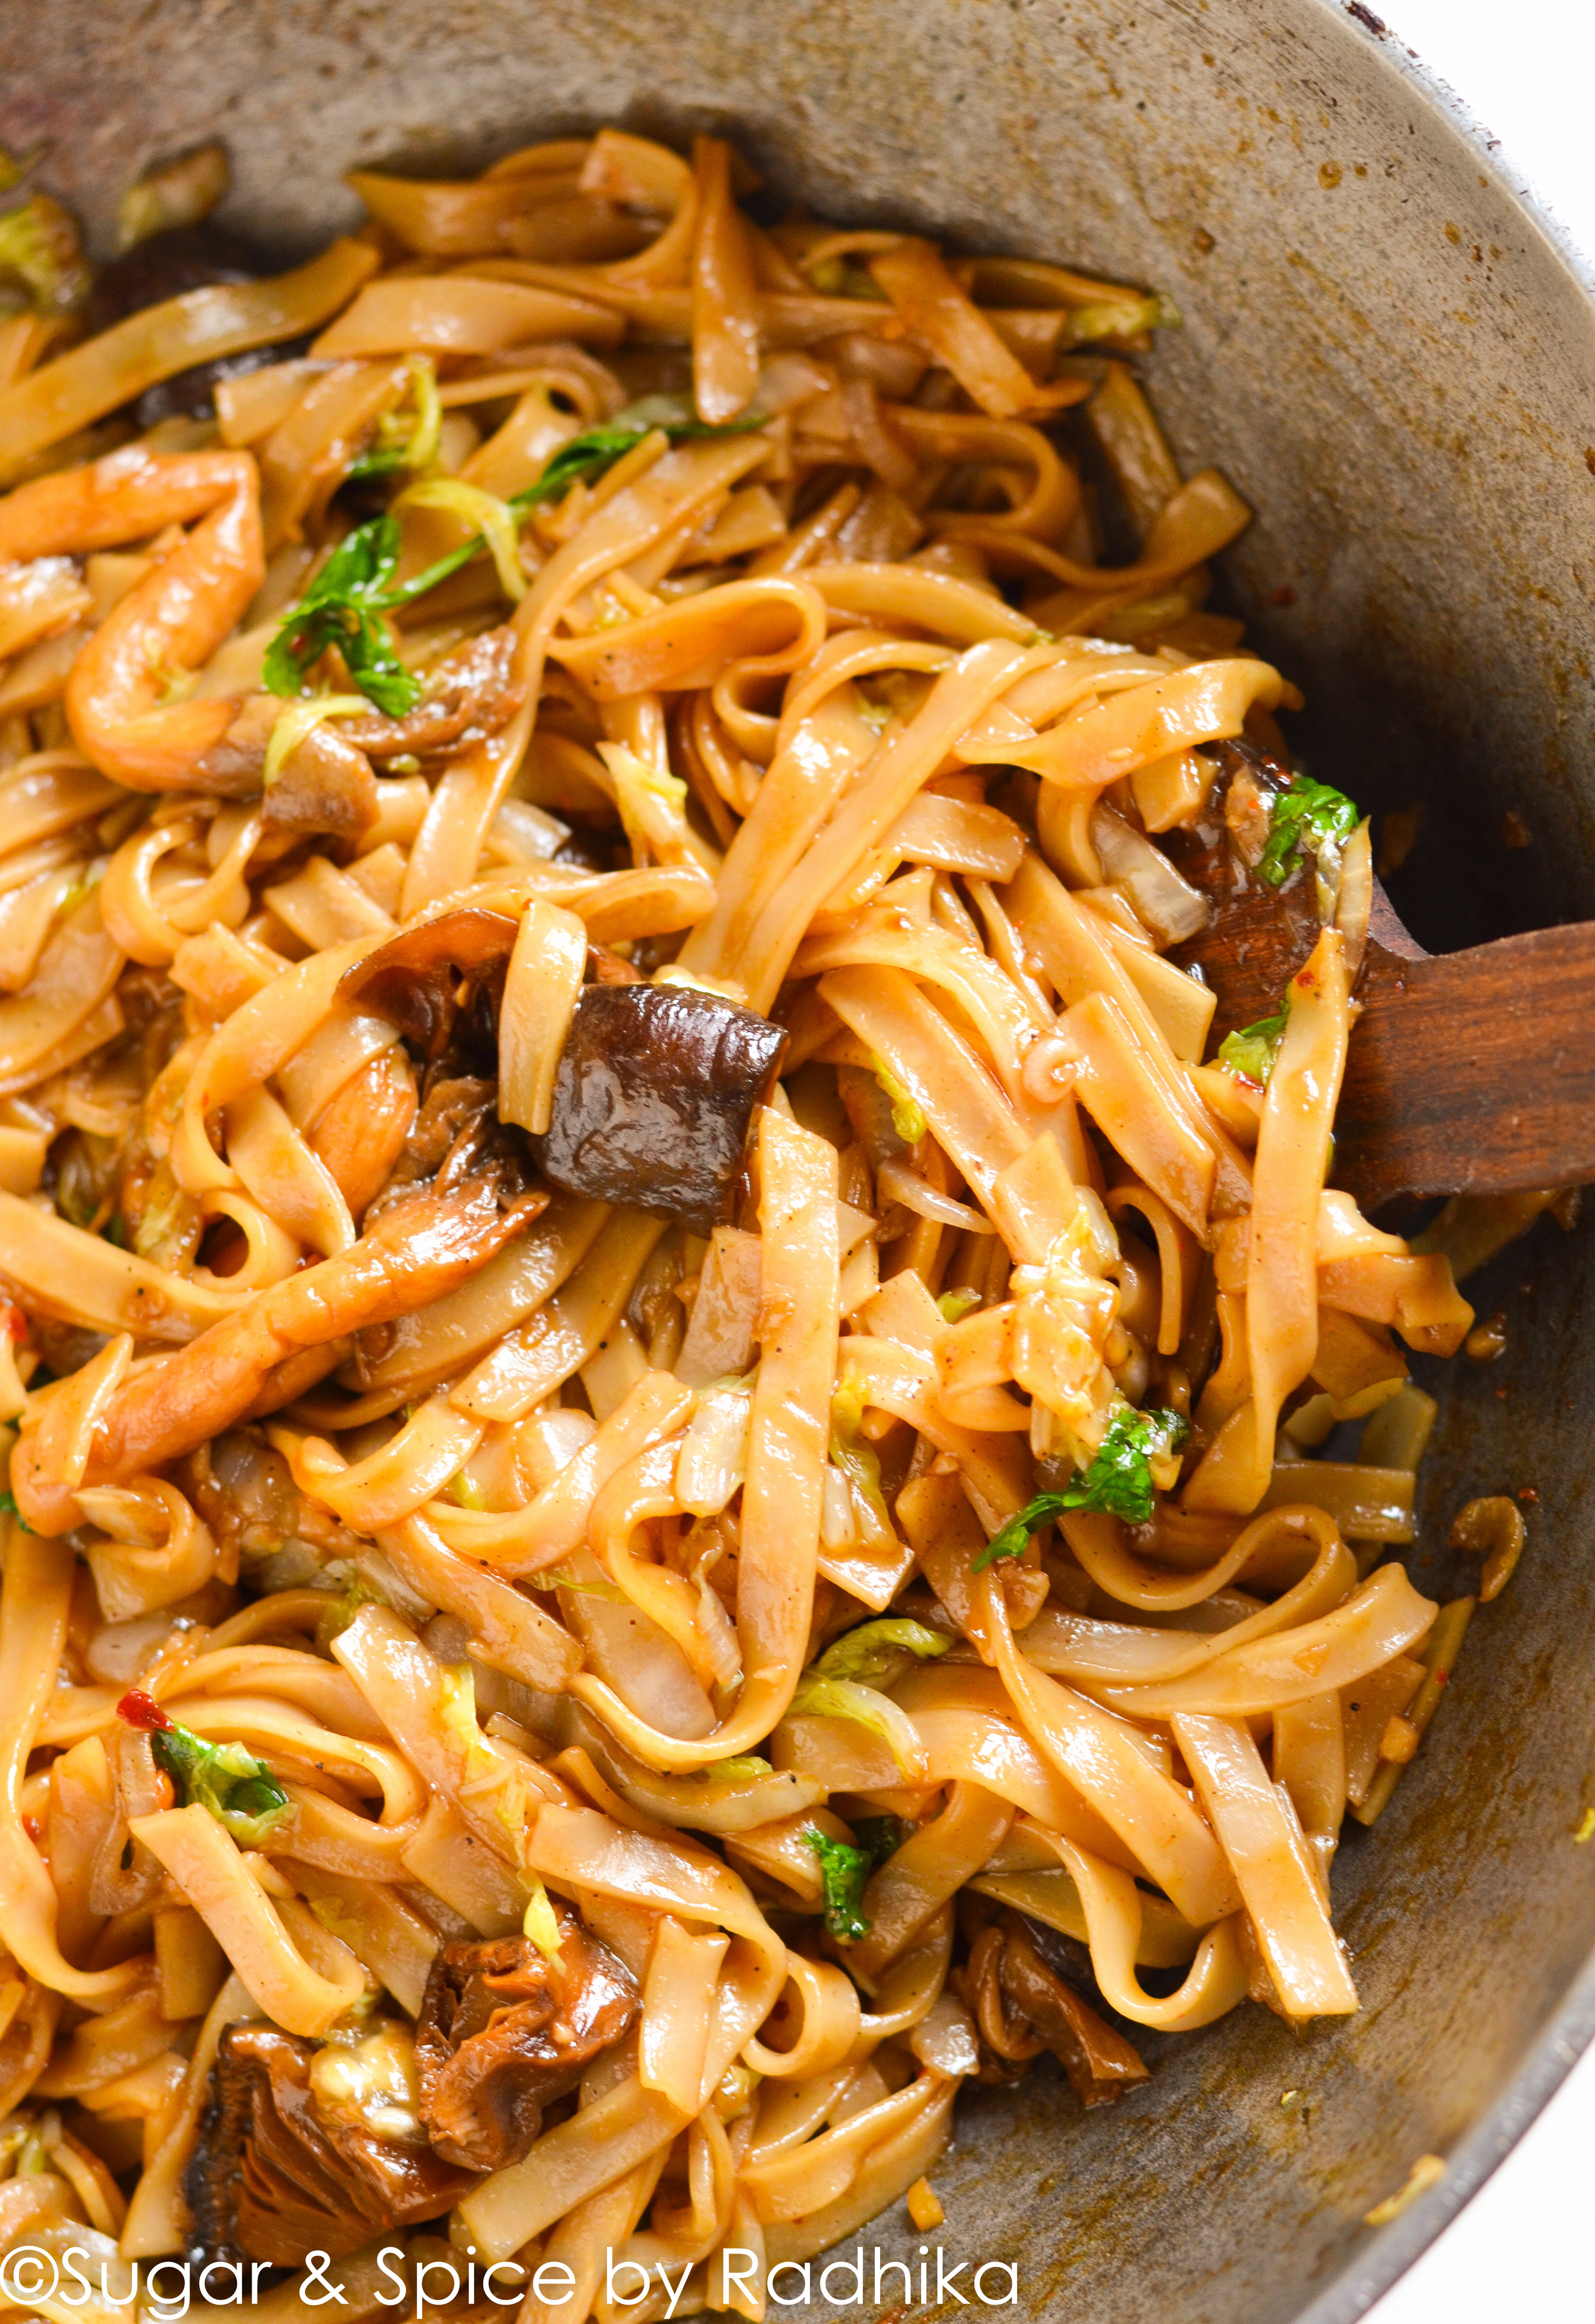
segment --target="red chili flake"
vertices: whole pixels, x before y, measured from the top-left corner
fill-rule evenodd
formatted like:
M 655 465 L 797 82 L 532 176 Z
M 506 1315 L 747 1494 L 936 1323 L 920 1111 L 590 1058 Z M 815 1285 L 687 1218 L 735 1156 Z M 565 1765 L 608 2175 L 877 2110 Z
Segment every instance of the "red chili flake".
M 3 1314 L 4 1330 L 14 1342 L 20 1343 L 27 1340 L 29 1329 L 27 1315 L 15 1303 L 6 1303 Z
M 30 1840 L 36 1845 L 41 1840 L 42 1835 L 41 1828 L 36 1817 L 30 1813 L 26 1813 L 21 1819 L 23 1831 Z
M 1519 1501 L 1530 1505 L 1537 1504 L 1539 1498 L 1537 1489 L 1529 1485 L 1518 1489 L 1517 1497 Z
M 131 1727 L 147 1732 L 170 1729 L 173 1722 L 161 1706 L 146 1692 L 134 1689 L 126 1693 L 116 1705 L 117 1715 Z

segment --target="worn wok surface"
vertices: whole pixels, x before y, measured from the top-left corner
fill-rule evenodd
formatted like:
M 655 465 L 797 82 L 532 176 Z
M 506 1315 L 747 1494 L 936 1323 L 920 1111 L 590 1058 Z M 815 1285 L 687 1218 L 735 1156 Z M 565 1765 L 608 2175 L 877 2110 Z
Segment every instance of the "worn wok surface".
M 1588 639 L 1595 528 L 1595 311 L 1578 268 L 1516 193 L 1499 159 L 1368 13 L 1314 0 L 0 0 L 0 141 L 15 151 L 52 140 L 50 181 L 104 231 L 120 189 L 145 161 L 221 132 L 236 179 L 226 221 L 291 253 L 354 215 L 339 173 L 381 162 L 436 171 L 613 117 L 669 134 L 729 125 L 778 187 L 844 219 L 927 225 L 970 246 L 1050 255 L 1172 291 L 1187 327 L 1160 335 L 1152 385 L 1186 465 L 1216 460 L 1260 511 L 1225 585 L 1311 700 L 1303 731 L 1314 770 L 1375 807 L 1427 802 L 1426 831 L 1391 896 L 1415 936 L 1434 950 L 1595 913 L 1595 775 Z M 1547 1225 L 1469 1289 L 1510 1318 L 1510 1351 L 1496 1366 L 1452 1368 L 1413 1571 L 1425 1590 L 1457 1584 L 1443 1545 L 1447 1518 L 1469 1495 L 1535 1487 L 1528 1553 L 1507 1595 L 1480 1616 L 1426 1747 L 1376 1831 L 1350 1837 L 1334 1876 L 1365 2008 L 1302 2043 L 1258 2009 L 1150 2049 L 1150 2084 L 1083 2118 L 1053 2072 L 963 2103 L 955 2152 L 938 2171 L 949 2261 L 1017 2261 L 1019 2315 L 1056 2324 L 1330 2324 L 1356 2315 L 1474 2187 L 1554 2086 L 1595 2015 L 1595 1851 L 1571 1838 L 1595 1785 L 1595 1336 L 1583 1328 L 1592 1239 Z M 1448 2157 L 1444 2183 L 1379 2234 L 1360 2222 L 1425 2150 Z M 918 2264 L 900 2209 L 851 2242 Z M 1505 855 L 1495 842 L 1510 805 L 1534 844 Z

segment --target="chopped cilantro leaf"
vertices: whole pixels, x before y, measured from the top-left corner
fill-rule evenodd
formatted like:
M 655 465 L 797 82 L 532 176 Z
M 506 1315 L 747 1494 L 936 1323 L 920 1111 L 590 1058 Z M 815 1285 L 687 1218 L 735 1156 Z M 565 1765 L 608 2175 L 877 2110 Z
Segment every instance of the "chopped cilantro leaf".
M 394 579 L 401 548 L 398 519 L 389 512 L 356 528 L 335 549 L 281 625 L 262 663 L 265 689 L 281 696 L 298 695 L 315 662 L 332 646 L 338 647 L 352 680 L 383 714 L 401 718 L 420 700 L 420 684 L 396 654 L 380 616 L 425 595 L 485 550 L 486 543 L 479 531 L 404 584 Z M 759 414 L 716 425 L 700 422 L 670 401 L 670 416 L 655 420 L 645 404 L 567 440 L 553 454 L 534 483 L 511 497 L 506 506 L 521 515 L 604 472 L 659 426 L 672 441 L 742 432 L 766 424 Z M 379 454 L 381 464 L 358 469 L 367 478 L 387 472 L 389 463 Z M 414 442 L 392 465 L 412 465 Z
M 855 1941 L 867 1934 L 871 1924 L 862 1912 L 862 1897 L 871 1873 L 903 1844 L 914 1828 L 894 1814 L 862 1818 L 854 1826 L 853 1842 L 838 1841 L 811 1827 L 802 1834 L 805 1841 L 820 1859 L 826 1929 L 843 1942 Z
M 1229 1033 L 1218 1050 L 1218 1066 L 1233 1077 L 1266 1088 L 1287 1024 L 1288 1006 L 1275 1015 Z
M 1299 775 L 1291 788 L 1274 798 L 1268 837 L 1257 867 L 1259 879 L 1276 888 L 1285 882 L 1306 849 L 1316 852 L 1341 845 L 1355 830 L 1360 818 L 1355 804 L 1336 789 Z
M 1127 1407 L 1115 1416 L 1088 1468 L 1065 1491 L 1041 1493 L 1006 1524 L 973 1562 L 972 1571 L 982 1572 L 998 1561 L 1020 1556 L 1030 1536 L 1058 1515 L 1072 1509 L 1110 1514 L 1130 1525 L 1148 1522 L 1154 1507 L 1150 1460 L 1180 1449 L 1188 1436 L 1188 1425 L 1179 1414 L 1161 1409 L 1137 1411 Z
M 404 717 L 420 698 L 420 685 L 394 650 L 380 615 L 403 600 L 406 592 L 393 585 L 401 546 L 398 520 L 386 513 L 356 529 L 334 549 L 300 600 L 284 619 L 263 661 L 263 681 L 268 691 L 283 696 L 298 695 L 311 666 L 330 648 L 337 645 L 353 680 L 379 710 L 392 717 Z
M 856 1941 L 867 1934 L 871 1924 L 862 1914 L 861 1904 L 863 1891 L 875 1864 L 869 1849 L 835 1840 L 811 1827 L 802 1836 L 819 1860 L 823 1887 L 825 1921 L 827 1932 L 843 1942 Z
M 877 1868 L 899 1849 L 910 1835 L 913 1827 L 894 1813 L 859 1819 L 853 1826 L 854 1843 L 870 1857 L 872 1866 Z

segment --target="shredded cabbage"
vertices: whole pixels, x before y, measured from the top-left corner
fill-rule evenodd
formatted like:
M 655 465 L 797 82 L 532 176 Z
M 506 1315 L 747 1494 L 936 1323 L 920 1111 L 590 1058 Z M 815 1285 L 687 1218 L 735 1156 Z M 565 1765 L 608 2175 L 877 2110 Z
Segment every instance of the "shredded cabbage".
M 546 1888 L 540 1878 L 532 1876 L 532 1892 L 528 1900 L 523 1918 L 523 1932 L 548 1959 L 558 1959 L 560 1953 L 561 1942 L 558 1923 Z

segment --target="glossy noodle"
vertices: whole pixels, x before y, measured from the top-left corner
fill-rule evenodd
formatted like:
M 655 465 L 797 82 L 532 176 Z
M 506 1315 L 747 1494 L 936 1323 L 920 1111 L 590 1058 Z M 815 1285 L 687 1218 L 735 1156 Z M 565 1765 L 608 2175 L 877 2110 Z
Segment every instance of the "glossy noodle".
M 1182 475 L 1136 376 L 1166 305 L 1134 288 L 747 207 L 752 172 L 712 138 L 689 157 L 613 129 L 513 153 L 469 183 L 357 177 L 372 223 L 290 275 L 161 284 L 169 227 L 61 324 L 9 324 L 0 438 L 0 1397 L 11 1470 L 0 1643 L 0 2236 L 73 2235 L 117 2269 L 170 2254 L 360 2269 L 378 2239 L 422 2266 L 468 2243 L 536 2319 L 606 2314 L 603 2251 L 649 2277 L 631 2316 L 764 2309 L 764 2270 L 823 2251 L 935 2170 L 963 2081 L 1011 2084 L 1046 2050 L 1088 2107 L 1146 2080 L 1139 2029 L 1193 2034 L 1249 2000 L 1298 2024 L 1358 2008 L 1329 1882 L 1344 1816 L 1375 1817 L 1425 1728 L 1472 1604 L 1424 1598 L 1399 1564 L 1429 1416 L 1406 1353 L 1453 1354 L 1471 1325 L 1440 1231 L 1416 1251 L 1326 1185 L 1370 885 L 1357 810 L 1295 771 L 1277 716 L 1300 699 L 1207 599 L 1248 508 L 1213 469 Z M 1271 1020 L 1212 1044 L 1215 995 L 1178 957 L 1210 911 L 1199 867 L 1212 849 L 1309 900 L 1317 940 Z M 1523 1541 L 1507 1503 L 1475 1528 L 1498 1589 Z

